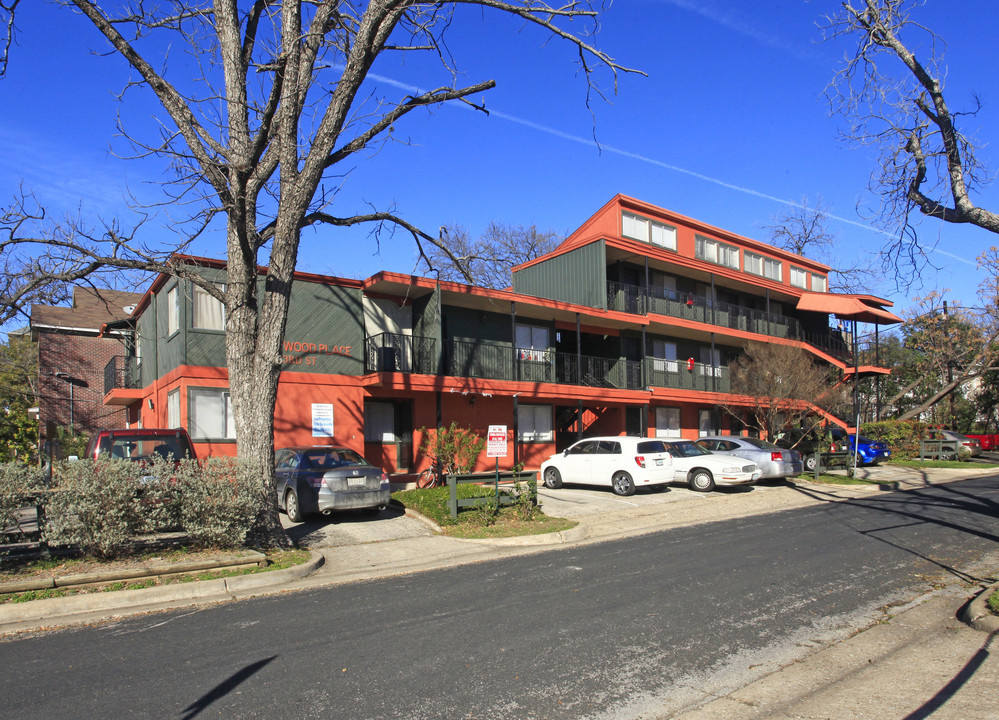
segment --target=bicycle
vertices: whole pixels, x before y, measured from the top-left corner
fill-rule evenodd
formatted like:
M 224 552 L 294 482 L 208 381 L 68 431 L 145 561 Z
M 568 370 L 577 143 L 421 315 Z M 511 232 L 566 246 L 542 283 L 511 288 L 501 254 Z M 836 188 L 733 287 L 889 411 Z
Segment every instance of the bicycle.
M 437 459 L 433 459 L 430 467 L 424 470 L 417 476 L 416 483 L 416 487 L 420 489 L 425 489 L 444 484 L 444 477 L 440 463 Z

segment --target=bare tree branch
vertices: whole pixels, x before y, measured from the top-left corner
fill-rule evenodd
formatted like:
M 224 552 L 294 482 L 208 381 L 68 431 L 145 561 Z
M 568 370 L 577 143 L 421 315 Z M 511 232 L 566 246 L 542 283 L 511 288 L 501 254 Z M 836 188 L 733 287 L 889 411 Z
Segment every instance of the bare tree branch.
M 878 224 L 897 238 L 885 248 L 897 265 L 917 266 L 925 260 L 925 252 L 919 243 L 912 211 L 951 223 L 972 224 L 994 233 L 999 233 L 999 214 L 976 206 L 972 194 L 991 179 L 977 158 L 978 144 L 959 130 L 958 121 L 965 115 L 974 116 L 980 107 L 975 99 L 967 112 L 952 112 L 945 99 L 940 69 L 942 52 L 938 52 L 939 37 L 910 17 L 919 3 L 912 0 L 848 0 L 841 3 L 841 13 L 828 18 L 824 29 L 827 39 L 848 37 L 857 41 L 856 51 L 848 59 L 825 91 L 832 110 L 846 117 L 850 127 L 843 134 L 847 140 L 864 145 L 876 145 L 880 150 L 879 167 L 871 176 L 870 188 L 880 205 L 873 211 Z M 919 41 L 929 41 L 930 55 L 921 61 L 911 49 Z M 887 70 L 893 60 L 901 63 L 906 74 L 898 76 Z

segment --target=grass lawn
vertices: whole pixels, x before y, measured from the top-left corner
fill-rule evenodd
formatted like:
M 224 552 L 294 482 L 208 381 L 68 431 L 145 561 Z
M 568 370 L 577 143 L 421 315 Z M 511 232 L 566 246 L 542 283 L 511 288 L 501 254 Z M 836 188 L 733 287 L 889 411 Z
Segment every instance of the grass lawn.
M 67 576 L 93 572 L 107 573 L 130 570 L 148 565 L 161 566 L 175 563 L 213 559 L 238 555 L 239 551 L 191 550 L 185 547 L 147 551 L 112 560 L 89 557 L 27 560 L 12 566 L 4 566 L 0 574 L 0 581 L 9 582 Z M 266 553 L 268 564 L 266 568 L 256 567 L 192 571 L 188 573 L 115 581 L 96 586 L 58 587 L 12 593 L 0 593 L 0 604 L 26 602 L 31 600 L 80 594 L 142 588 L 238 576 L 284 569 L 304 563 L 311 557 L 308 550 L 274 550 Z
M 939 468 L 972 469 L 986 467 L 999 467 L 999 464 L 989 462 L 971 461 L 945 460 L 925 460 L 921 461 L 917 459 L 909 460 L 893 460 L 886 464 L 914 468 Z
M 406 507 L 414 510 L 437 523 L 447 536 L 476 539 L 543 534 L 565 530 L 577 526 L 576 521 L 546 516 L 540 509 L 534 508 L 529 517 L 526 509 L 516 505 L 502 507 L 495 513 L 492 508 L 463 508 L 456 519 L 451 518 L 447 505 L 449 494 L 449 487 L 405 490 L 393 493 L 392 498 Z M 471 484 L 459 484 L 457 488 L 458 497 L 463 499 L 478 498 L 488 499 L 495 495 L 494 487 Z

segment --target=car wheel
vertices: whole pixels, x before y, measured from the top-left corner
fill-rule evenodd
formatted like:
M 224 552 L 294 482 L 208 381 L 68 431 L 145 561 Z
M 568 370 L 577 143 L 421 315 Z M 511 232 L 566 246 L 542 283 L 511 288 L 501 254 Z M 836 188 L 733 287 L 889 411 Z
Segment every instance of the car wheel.
M 692 471 L 689 480 L 689 485 L 691 489 L 700 492 L 709 492 L 715 488 L 715 483 L 712 474 L 707 469 L 696 469 Z
M 298 523 L 303 521 L 303 516 L 301 511 L 296 493 L 292 490 L 289 490 L 285 498 L 285 502 L 286 514 L 291 522 Z
M 611 483 L 612 489 L 615 494 L 621 496 L 629 496 L 634 494 L 636 487 L 632 478 L 627 472 L 619 471 L 612 476 Z
M 810 454 L 805 458 L 804 462 L 804 466 L 806 470 L 810 472 L 814 472 L 816 468 L 816 457 Z
M 545 488 L 554 489 L 562 488 L 563 482 L 560 473 L 556 467 L 548 467 L 545 471 L 543 480 Z

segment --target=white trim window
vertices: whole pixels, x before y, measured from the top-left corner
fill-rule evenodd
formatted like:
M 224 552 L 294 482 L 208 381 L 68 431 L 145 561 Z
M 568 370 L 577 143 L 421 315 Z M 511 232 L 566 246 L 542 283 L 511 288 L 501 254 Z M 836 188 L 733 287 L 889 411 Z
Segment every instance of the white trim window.
M 653 367 L 655 371 L 675 373 L 679 371 L 677 360 L 677 346 L 675 342 L 657 340 L 653 340 L 652 345 Z
M 656 437 L 661 438 L 681 438 L 680 415 L 680 407 L 656 407 L 655 420 L 655 425 Z
M 827 292 L 827 278 L 821 275 L 813 274 L 811 276 L 811 290 L 814 292 Z
M 744 266 L 745 272 L 763 277 L 780 282 L 782 279 L 782 263 L 778 260 L 747 251 L 744 252 Z
M 701 236 L 695 236 L 695 257 L 699 259 L 736 269 L 740 269 L 739 254 L 739 248 L 719 241 Z
M 808 287 L 808 273 L 803 269 L 792 265 L 790 269 L 790 286 L 805 289 Z
M 716 435 L 720 434 L 720 429 L 718 425 L 718 412 L 711 409 L 699 409 L 698 414 L 698 423 L 699 437 L 711 435 Z
M 550 344 L 549 339 L 550 335 L 547 327 L 522 324 L 517 324 L 515 329 L 516 335 L 516 344 L 519 359 L 537 362 L 546 362 Z
M 172 429 L 181 427 L 180 414 L 180 388 L 167 392 L 167 427 Z
M 192 298 L 192 328 L 202 330 L 225 331 L 225 309 L 223 303 L 210 294 L 203 288 L 197 285 L 193 285 Z M 223 290 L 224 286 L 216 286 Z
M 518 442 L 550 442 L 554 441 L 553 420 L 553 410 L 551 405 L 532 405 L 520 404 L 517 409 L 518 437 Z
M 701 347 L 700 352 L 701 363 L 700 374 L 704 376 L 710 376 L 721 377 L 721 352 L 719 348 Z
M 178 286 L 175 285 L 167 291 L 167 330 L 168 338 L 179 331 L 179 322 L 180 314 L 179 293 Z
M 669 225 L 627 212 L 622 212 L 622 232 L 623 236 L 662 247 L 671 250 L 676 250 L 676 228 Z
M 190 388 L 189 393 L 189 410 L 190 420 L 189 425 L 192 438 L 201 439 L 235 439 L 236 437 L 230 392 L 226 389 L 218 388 Z

